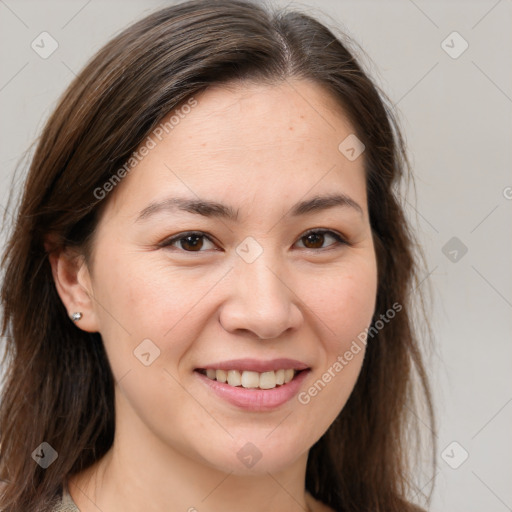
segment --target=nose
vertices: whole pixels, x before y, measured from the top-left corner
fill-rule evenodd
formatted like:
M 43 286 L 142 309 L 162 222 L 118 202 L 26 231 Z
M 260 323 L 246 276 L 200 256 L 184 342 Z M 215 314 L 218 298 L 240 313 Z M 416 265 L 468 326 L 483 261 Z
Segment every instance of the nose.
M 300 301 L 294 292 L 293 286 L 280 276 L 277 267 L 271 268 L 265 258 L 262 256 L 250 264 L 240 260 L 233 270 L 230 281 L 232 289 L 228 300 L 224 303 L 220 313 L 220 323 L 226 331 L 233 333 L 249 331 L 262 339 L 277 338 L 287 331 L 297 330 L 303 321 L 303 315 L 299 307 Z

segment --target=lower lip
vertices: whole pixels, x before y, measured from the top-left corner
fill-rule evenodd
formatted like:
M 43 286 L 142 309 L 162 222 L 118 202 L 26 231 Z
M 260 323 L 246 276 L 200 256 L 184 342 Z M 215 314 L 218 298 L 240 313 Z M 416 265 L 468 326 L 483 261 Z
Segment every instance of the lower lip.
M 304 380 L 309 372 L 309 370 L 303 370 L 287 383 L 268 390 L 254 389 L 248 389 L 241 387 L 237 387 L 211 379 L 197 371 L 193 372 L 220 397 L 232 404 L 244 410 L 261 412 L 272 410 L 284 404 L 293 398 L 298 392 Z

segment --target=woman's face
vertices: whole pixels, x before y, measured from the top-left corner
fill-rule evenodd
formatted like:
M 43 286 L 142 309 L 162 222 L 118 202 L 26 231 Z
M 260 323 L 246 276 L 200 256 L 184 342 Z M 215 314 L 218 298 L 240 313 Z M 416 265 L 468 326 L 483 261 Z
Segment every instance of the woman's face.
M 196 103 L 172 121 L 173 130 L 159 130 L 144 157 L 105 200 L 109 201 L 97 228 L 91 261 L 82 278 L 93 299 L 91 309 L 78 324 L 101 333 L 116 382 L 116 437 L 155 448 L 160 454 L 183 457 L 225 471 L 238 473 L 276 471 L 305 456 L 343 408 L 355 384 L 364 356 L 364 345 L 357 337 L 369 326 L 375 307 L 377 268 L 368 215 L 363 156 L 355 158 L 349 147 L 353 129 L 339 108 L 319 86 L 304 80 L 272 86 L 247 84 L 229 88 L 219 86 L 195 96 Z M 301 370 L 288 382 L 292 370 Z

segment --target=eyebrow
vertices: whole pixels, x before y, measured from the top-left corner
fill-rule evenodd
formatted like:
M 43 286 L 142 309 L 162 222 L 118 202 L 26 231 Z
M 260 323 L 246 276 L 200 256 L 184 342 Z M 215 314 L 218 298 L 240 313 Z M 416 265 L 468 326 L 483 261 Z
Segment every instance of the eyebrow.
M 205 217 L 222 218 L 234 221 L 238 219 L 238 215 L 239 211 L 231 207 L 218 202 L 202 199 L 168 198 L 161 201 L 152 203 L 141 211 L 137 217 L 136 222 L 142 221 L 157 213 L 163 211 L 172 212 L 178 210 L 200 215 Z M 293 206 L 290 213 L 292 217 L 295 217 L 326 210 L 335 207 L 348 207 L 357 211 L 360 215 L 364 215 L 361 207 L 358 203 L 348 196 L 344 194 L 330 194 L 328 195 L 316 196 L 310 199 L 300 202 Z

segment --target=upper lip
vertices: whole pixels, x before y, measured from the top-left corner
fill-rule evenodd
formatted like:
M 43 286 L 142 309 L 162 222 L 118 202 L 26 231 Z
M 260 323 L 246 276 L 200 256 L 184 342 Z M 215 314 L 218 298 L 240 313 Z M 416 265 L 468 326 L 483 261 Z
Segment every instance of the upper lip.
M 282 358 L 270 360 L 262 360 L 245 358 L 243 359 L 237 359 L 209 364 L 196 368 L 197 369 L 218 369 L 225 370 L 254 371 L 260 373 L 285 369 L 304 370 L 310 368 L 307 364 L 299 361 L 287 358 Z

